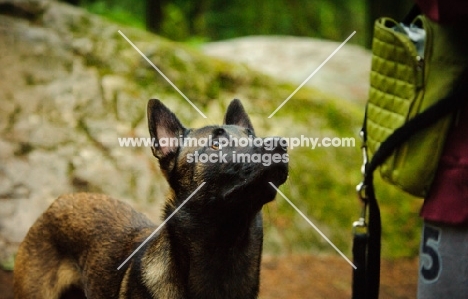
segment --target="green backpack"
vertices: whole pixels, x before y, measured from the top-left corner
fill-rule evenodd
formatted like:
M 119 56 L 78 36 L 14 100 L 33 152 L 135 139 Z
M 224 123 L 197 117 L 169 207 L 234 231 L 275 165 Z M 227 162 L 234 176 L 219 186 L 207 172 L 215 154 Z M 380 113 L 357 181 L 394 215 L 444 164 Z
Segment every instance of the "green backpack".
M 397 129 L 445 97 L 453 90 L 468 62 L 468 32 L 462 28 L 442 26 L 423 16 L 419 16 L 407 27 L 389 18 L 380 18 L 375 24 L 372 51 L 372 61 L 369 98 L 366 110 L 365 127 L 368 154 L 371 159 L 386 139 Z M 443 150 L 447 134 L 453 123 L 455 113 L 451 113 L 436 121 L 427 128 L 420 130 L 395 150 L 380 166 L 380 174 L 384 180 L 417 197 L 426 197 L 436 172 L 439 160 Z M 421 40 L 416 41 L 412 35 L 425 34 Z

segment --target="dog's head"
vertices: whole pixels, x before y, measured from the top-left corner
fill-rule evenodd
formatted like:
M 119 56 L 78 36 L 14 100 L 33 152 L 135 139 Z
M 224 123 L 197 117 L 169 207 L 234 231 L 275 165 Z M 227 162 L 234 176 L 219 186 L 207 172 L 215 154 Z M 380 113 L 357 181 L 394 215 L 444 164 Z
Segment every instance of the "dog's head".
M 234 99 L 227 109 L 222 126 L 208 126 L 198 129 L 188 129 L 183 126 L 174 114 L 158 100 L 150 100 L 148 104 L 148 113 L 149 129 L 153 142 L 152 149 L 154 156 L 158 158 L 161 169 L 168 181 L 177 198 L 184 199 L 194 191 L 198 186 L 204 182 L 203 199 L 193 200 L 204 206 L 235 203 L 246 201 L 258 207 L 274 199 L 276 192 L 269 182 L 277 186 L 285 182 L 288 172 L 288 157 L 286 140 L 278 137 L 262 138 L 257 138 L 251 122 L 240 101 Z

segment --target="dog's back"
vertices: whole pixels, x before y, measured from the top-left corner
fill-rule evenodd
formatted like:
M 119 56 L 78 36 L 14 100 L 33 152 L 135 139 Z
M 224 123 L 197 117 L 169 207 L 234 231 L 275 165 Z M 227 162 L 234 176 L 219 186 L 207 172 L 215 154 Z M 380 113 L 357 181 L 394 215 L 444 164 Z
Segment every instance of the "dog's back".
M 43 214 L 31 228 L 18 251 L 15 264 L 15 298 L 28 299 L 44 298 L 51 299 L 60 298 L 61 294 L 75 292 L 81 294 L 85 284 L 91 290 L 98 293 L 101 288 L 107 292 L 113 289 L 119 291 L 118 287 L 110 289 L 108 283 L 120 283 L 125 272 L 116 270 L 119 265 L 134 249 L 134 245 L 139 243 L 155 229 L 154 224 L 142 214 L 137 212 L 126 204 L 101 194 L 80 193 L 60 196 Z M 106 298 L 117 298 L 118 294 L 107 294 Z M 100 261 L 92 261 L 93 257 L 99 257 Z M 87 281 L 82 281 L 85 276 Z

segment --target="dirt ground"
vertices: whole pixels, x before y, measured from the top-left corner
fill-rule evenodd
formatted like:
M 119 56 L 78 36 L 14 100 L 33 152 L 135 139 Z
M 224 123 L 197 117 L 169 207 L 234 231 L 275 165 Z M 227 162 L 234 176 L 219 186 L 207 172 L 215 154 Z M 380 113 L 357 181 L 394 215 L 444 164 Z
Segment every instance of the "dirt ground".
M 345 260 L 338 256 L 300 256 L 270 257 L 263 258 L 260 299 L 275 299 L 279 298 L 294 299 L 304 298 L 317 299 L 321 298 L 346 299 L 351 299 L 351 276 L 352 268 Z M 393 261 L 382 261 L 380 299 L 404 299 L 415 298 L 417 283 L 417 260 L 409 260 L 402 259 Z
M 260 299 L 297 299 L 301 298 L 316 299 L 322 298 L 345 299 L 351 298 L 351 266 L 339 256 L 266 256 L 263 260 L 262 269 Z M 381 299 L 406 299 L 415 298 L 417 281 L 417 261 L 401 259 L 394 261 L 382 261 Z M 12 272 L 0 271 L 0 299 L 13 299 L 12 287 Z

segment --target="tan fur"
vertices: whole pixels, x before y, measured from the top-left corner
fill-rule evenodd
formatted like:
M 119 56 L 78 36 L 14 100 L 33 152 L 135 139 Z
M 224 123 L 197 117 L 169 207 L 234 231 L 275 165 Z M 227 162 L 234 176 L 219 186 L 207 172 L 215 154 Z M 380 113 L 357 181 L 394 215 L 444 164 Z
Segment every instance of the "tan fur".
M 126 271 L 126 272 L 123 279 L 121 283 L 119 294 L 119 299 L 125 299 L 128 291 L 128 281 L 130 276 L 130 272 L 128 271 Z
M 76 268 L 71 262 L 67 261 L 63 261 L 60 265 L 57 271 L 56 276 L 56 283 L 52 285 L 50 289 L 46 288 L 42 289 L 42 294 L 43 298 L 51 298 L 49 299 L 59 298 L 58 295 L 60 293 L 71 285 L 80 285 L 80 277 L 79 273 Z
M 142 260 L 147 266 L 143 272 L 143 281 L 149 286 L 155 286 L 148 291 L 156 298 L 179 298 L 180 296 L 176 290 L 178 289 L 172 286 L 172 283 L 170 275 L 168 275 L 170 266 L 171 266 L 170 261 L 168 243 L 159 242 L 157 246 L 150 249 Z

